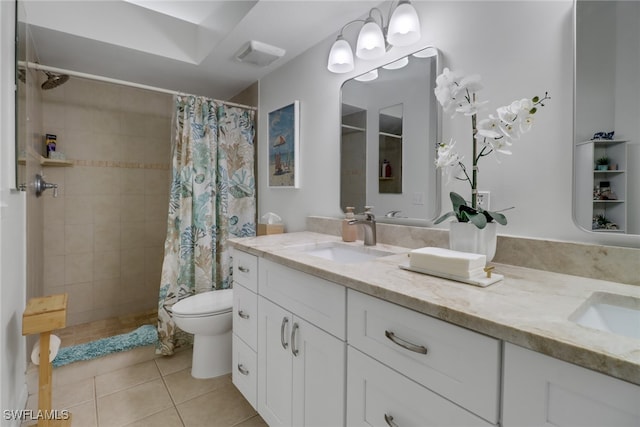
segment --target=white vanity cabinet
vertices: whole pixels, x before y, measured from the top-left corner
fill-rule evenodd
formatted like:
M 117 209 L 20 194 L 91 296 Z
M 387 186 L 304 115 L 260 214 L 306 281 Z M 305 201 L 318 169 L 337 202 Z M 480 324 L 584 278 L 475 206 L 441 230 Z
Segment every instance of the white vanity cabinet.
M 563 427 L 567 426 L 598 427 L 635 427 L 640 426 L 640 386 L 636 385 L 559 360 L 509 343 L 505 343 L 504 366 L 503 427 L 524 426 L 552 426 Z
M 233 307 L 232 362 L 232 382 L 255 409 L 257 406 L 257 341 L 258 299 L 257 294 L 258 260 L 256 256 L 235 250 L 233 261 L 234 276 Z
M 346 344 L 344 340 L 346 332 L 345 319 L 346 291 L 343 286 L 291 269 L 261 258 L 259 265 L 258 328 L 258 412 L 271 427 L 282 426 L 343 426 L 345 416 L 345 386 Z
M 388 422 L 385 417 L 393 417 L 397 425 L 443 426 L 447 425 L 486 426 L 498 423 L 500 398 L 500 341 L 459 327 L 385 301 L 349 289 L 348 294 L 348 341 L 349 345 L 347 394 L 349 403 L 346 425 L 383 425 Z

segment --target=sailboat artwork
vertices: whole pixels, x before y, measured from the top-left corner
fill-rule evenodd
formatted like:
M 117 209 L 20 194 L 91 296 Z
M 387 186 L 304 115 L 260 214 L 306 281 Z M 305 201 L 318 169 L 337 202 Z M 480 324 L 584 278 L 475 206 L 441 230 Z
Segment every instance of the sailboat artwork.
M 298 100 L 293 103 L 273 111 L 269 113 L 269 187 L 292 187 L 297 188 L 298 184 L 298 116 Z
M 284 159 L 280 153 L 276 151 L 275 158 L 275 168 L 274 175 L 280 175 L 285 174 L 290 172 L 290 164 L 288 156 Z M 285 144 L 286 140 L 284 136 L 281 135 L 276 138 L 276 140 L 274 143 L 274 148 Z

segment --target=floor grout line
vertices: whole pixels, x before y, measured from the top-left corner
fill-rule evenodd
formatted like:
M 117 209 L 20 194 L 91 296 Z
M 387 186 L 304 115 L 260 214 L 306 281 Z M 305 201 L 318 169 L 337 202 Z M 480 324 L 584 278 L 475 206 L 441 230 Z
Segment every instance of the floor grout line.
M 93 376 L 92 380 L 93 382 L 93 390 L 94 404 L 94 408 L 96 424 L 97 427 L 100 427 L 100 424 L 98 416 L 98 398 L 97 393 L 96 376 Z
M 156 360 L 154 360 L 154 362 L 160 374 L 160 377 L 168 394 L 170 398 L 176 413 L 183 427 L 185 426 L 185 423 L 177 407 L 177 405 L 173 396 L 165 380 L 165 376 L 160 369 L 158 365 Z

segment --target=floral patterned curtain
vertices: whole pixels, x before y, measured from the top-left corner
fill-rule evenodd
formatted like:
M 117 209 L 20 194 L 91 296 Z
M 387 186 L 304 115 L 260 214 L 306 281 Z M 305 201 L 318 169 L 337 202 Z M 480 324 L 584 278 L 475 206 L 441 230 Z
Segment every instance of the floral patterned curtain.
M 171 316 L 171 307 L 178 301 L 194 294 L 212 290 L 229 288 L 232 284 L 232 264 L 227 241 L 229 237 L 254 236 L 256 211 L 254 168 L 254 146 L 255 114 L 253 110 L 230 106 L 204 97 L 186 96 L 175 96 L 175 102 L 172 171 L 166 241 L 159 296 L 158 314 L 159 354 L 170 355 L 177 348 L 191 341 L 192 337 L 176 327 Z

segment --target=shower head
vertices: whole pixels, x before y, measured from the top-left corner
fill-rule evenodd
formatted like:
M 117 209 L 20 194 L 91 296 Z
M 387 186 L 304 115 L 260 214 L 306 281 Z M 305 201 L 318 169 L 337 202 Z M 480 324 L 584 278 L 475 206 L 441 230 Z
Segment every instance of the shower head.
M 47 75 L 47 79 L 41 86 L 42 90 L 47 90 L 55 88 L 65 83 L 69 79 L 69 75 L 63 74 L 57 74 L 42 70 Z

